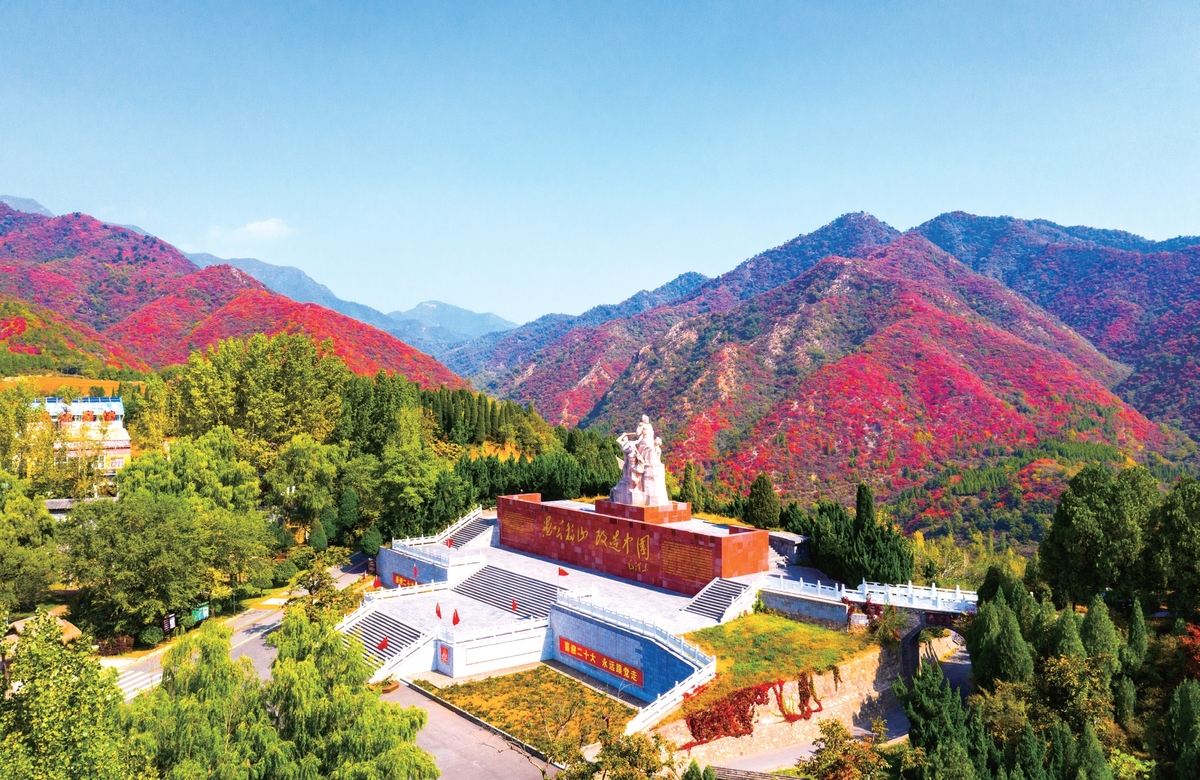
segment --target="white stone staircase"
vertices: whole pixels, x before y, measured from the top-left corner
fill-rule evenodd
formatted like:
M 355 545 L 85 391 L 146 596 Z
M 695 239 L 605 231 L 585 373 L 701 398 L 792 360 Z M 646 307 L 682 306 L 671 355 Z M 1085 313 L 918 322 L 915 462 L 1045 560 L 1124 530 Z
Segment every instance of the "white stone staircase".
M 521 617 L 544 618 L 548 616 L 560 589 L 554 585 L 490 565 L 484 567 L 453 587 L 454 591 Z M 516 600 L 517 610 L 513 612 L 511 603 Z
M 684 610 L 721 622 L 732 603 L 747 590 L 748 585 L 732 580 L 721 578 L 715 578 L 691 600 Z

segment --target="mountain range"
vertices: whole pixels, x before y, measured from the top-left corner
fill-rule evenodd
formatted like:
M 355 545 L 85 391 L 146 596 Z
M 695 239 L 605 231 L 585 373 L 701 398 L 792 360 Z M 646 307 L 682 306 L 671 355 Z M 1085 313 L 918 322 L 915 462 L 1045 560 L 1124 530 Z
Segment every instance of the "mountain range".
M 162 367 L 220 338 L 257 332 L 299 331 L 331 340 L 355 371 L 396 370 L 426 384 L 466 385 L 459 374 L 495 395 L 533 404 L 551 423 L 617 432 L 648 412 L 667 441 L 667 462 L 675 473 L 693 461 L 716 491 L 743 491 L 764 470 L 790 498 L 850 497 L 857 481 L 872 482 L 910 528 L 939 523 L 990 506 L 982 523 L 1034 535 L 1079 459 L 1145 463 L 1163 477 L 1195 470 L 1200 410 L 1200 237 L 1154 242 L 1126 232 L 951 212 L 902 233 L 866 213 L 850 214 L 747 260 L 715 279 L 688 272 L 660 287 L 577 315 L 549 314 L 521 326 L 433 301 L 390 315 L 340 299 L 299 270 L 250 260 L 186 256 L 154 237 L 77 214 L 54 217 L 0 208 L 0 332 L 13 370 L 28 370 L 41 360 L 76 366 Z M 411 340 L 435 350 L 445 365 L 394 337 L 409 321 L 434 335 Z
M 313 279 L 298 267 L 273 265 L 254 258 L 219 258 L 207 253 L 194 253 L 186 256 L 200 267 L 225 264 L 244 271 L 273 291 L 299 302 L 315 303 L 389 333 L 428 354 L 439 357 L 454 345 L 491 332 L 512 329 L 516 324 L 491 313 L 479 313 L 437 301 L 425 301 L 407 311 L 396 311 L 386 314 L 366 305 L 338 298 L 329 288 Z
M 5 342 L 10 354 L 39 354 L 43 346 L 30 340 L 45 329 L 29 328 L 30 319 L 52 323 L 68 344 L 98 344 L 107 367 L 142 370 L 184 361 L 192 350 L 205 348 L 220 339 L 257 333 L 303 332 L 320 341 L 330 338 L 335 352 L 357 372 L 396 371 L 427 386 L 466 384 L 438 361 L 385 332 L 315 304 L 300 303 L 273 292 L 247 274 L 226 264 L 200 268 L 175 248 L 152 236 L 76 213 L 55 217 L 20 211 L 0 203 L 0 299 L 31 305 L 31 316 L 13 315 L 26 322 L 22 333 L 15 324 Z M 95 357 L 96 349 L 80 351 L 70 359 L 77 363 Z

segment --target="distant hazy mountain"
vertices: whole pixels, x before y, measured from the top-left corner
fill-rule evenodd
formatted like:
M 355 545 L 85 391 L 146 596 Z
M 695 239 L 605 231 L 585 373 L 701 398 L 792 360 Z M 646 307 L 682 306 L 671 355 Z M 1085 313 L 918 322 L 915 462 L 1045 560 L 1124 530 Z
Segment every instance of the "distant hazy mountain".
M 388 317 L 397 320 L 415 320 L 430 326 L 439 326 L 453 332 L 463 334 L 468 340 L 488 333 L 506 331 L 518 327 L 518 323 L 511 322 L 493 313 L 479 313 L 439 301 L 425 301 L 406 311 L 389 312 Z
M 53 217 L 56 215 L 34 199 L 8 195 L 0 195 L 0 202 L 19 212 L 35 214 L 49 217 Z
M 219 258 L 206 252 L 186 255 L 197 265 L 203 267 L 226 264 L 245 272 L 272 290 L 299 302 L 312 302 L 380 329 L 423 351 L 436 357 L 451 346 L 490 331 L 478 329 L 495 323 L 495 329 L 508 329 L 516 326 L 493 314 L 482 314 L 437 302 L 421 303 L 410 312 L 397 312 L 387 315 L 369 306 L 339 298 L 327 287 L 314 280 L 298 267 L 274 265 L 254 258 Z M 463 331 L 444 322 L 460 323 L 469 330 Z

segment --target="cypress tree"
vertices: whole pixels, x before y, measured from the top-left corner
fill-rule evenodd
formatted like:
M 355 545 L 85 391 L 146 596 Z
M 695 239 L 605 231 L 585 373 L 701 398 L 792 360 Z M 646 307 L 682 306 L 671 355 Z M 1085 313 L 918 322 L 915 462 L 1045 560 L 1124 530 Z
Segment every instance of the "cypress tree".
M 331 503 L 322 509 L 319 520 L 327 540 L 332 541 L 337 539 L 340 532 L 338 511 Z
M 1084 725 L 1083 732 L 1078 748 L 1078 769 L 1077 776 L 1086 780 L 1113 780 L 1112 772 L 1104 756 L 1102 748 L 1090 722 Z
M 1113 685 L 1114 697 L 1115 720 L 1124 728 L 1128 729 L 1133 720 L 1136 707 L 1136 687 L 1130 677 L 1122 676 Z
M 479 393 L 476 397 L 474 421 L 473 444 L 483 444 L 487 437 L 488 414 L 487 399 L 483 393 Z
M 855 516 L 856 524 L 861 528 L 869 528 L 877 524 L 876 514 L 873 493 L 870 487 L 865 484 L 858 484 L 856 492 L 856 512 Z
M 1058 613 L 1049 594 L 1044 594 L 1032 621 L 1031 634 L 1028 638 L 1038 656 L 1048 656 L 1053 654 Z
M 999 617 L 997 613 L 996 602 L 983 602 L 972 618 L 965 632 L 968 650 L 972 663 L 974 675 L 981 684 L 989 687 L 998 674 L 998 660 L 996 656 L 997 640 L 1001 630 Z
M 377 555 L 380 547 L 383 543 L 382 535 L 376 526 L 372 525 L 363 536 L 360 542 L 360 550 L 368 556 L 373 556 Z
M 1016 616 L 1000 596 L 995 604 L 999 626 L 999 630 L 995 638 L 995 679 L 1010 682 L 1026 682 L 1033 676 L 1033 659 L 1028 646 L 1022 636 Z
M 1046 774 L 1043 766 L 1046 752 L 1046 746 L 1043 740 L 1035 735 L 1028 719 L 1024 725 L 1018 742 L 1017 751 L 1018 764 L 1022 770 L 1026 780 L 1046 780 Z
M 681 777 L 681 780 L 703 780 L 703 774 L 696 760 L 692 759 Z
M 1185 680 L 1176 687 L 1168 710 L 1166 722 L 1166 749 L 1170 756 L 1178 761 L 1200 758 L 1200 682 L 1193 680 Z
M 892 688 L 903 707 L 910 724 L 910 744 L 926 750 L 927 755 L 932 755 L 941 743 L 957 743 L 961 746 L 967 741 L 966 719 L 959 694 L 950 686 L 938 664 L 927 664 L 922 662 L 912 680 L 910 689 L 899 678 Z
M 1050 728 L 1050 736 L 1047 760 L 1047 780 L 1075 780 L 1076 758 L 1076 741 L 1069 727 L 1064 721 L 1058 720 Z
M 1127 674 L 1135 674 L 1141 670 L 1148 648 L 1148 635 L 1143 613 L 1140 602 L 1135 599 L 1133 605 L 1127 644 L 1122 651 L 1122 667 Z
M 760 472 L 751 485 L 747 506 L 744 519 L 754 527 L 762 529 L 774 528 L 778 526 L 781 509 L 781 503 L 770 477 L 764 472 Z
M 685 502 L 690 503 L 693 511 L 698 512 L 703 511 L 703 499 L 701 495 L 697 478 L 695 465 L 689 461 L 685 466 L 683 479 L 680 494 L 680 499 Z
M 989 765 L 989 759 L 992 753 L 996 750 L 995 745 L 987 733 L 982 720 L 982 714 L 979 707 L 973 707 L 968 713 L 966 718 L 965 745 L 978 779 L 985 780 L 992 775 Z
M 1080 629 L 1080 638 L 1089 658 L 1101 661 L 1101 672 L 1104 688 L 1108 688 L 1114 675 L 1119 669 L 1119 658 L 1120 642 L 1103 598 L 1098 594 L 1092 600 Z
M 319 551 L 325 550 L 328 546 L 328 542 L 325 531 L 319 519 L 313 521 L 310 530 L 308 542 L 313 549 Z
M 343 533 L 357 527 L 359 522 L 359 498 L 357 492 L 352 488 L 347 488 L 342 494 L 338 512 L 338 527 Z
M 1058 656 L 1064 656 L 1081 660 L 1086 659 L 1087 653 L 1079 635 L 1077 620 L 1072 609 L 1068 608 L 1061 612 L 1056 626 L 1053 655 Z

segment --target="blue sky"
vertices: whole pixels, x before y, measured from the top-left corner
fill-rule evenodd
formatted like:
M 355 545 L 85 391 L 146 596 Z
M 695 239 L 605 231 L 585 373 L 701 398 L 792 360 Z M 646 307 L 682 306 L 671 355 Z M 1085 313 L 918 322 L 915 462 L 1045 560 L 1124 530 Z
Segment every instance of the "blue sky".
M 549 311 L 578 312 L 695 270 L 711 275 L 849 211 L 866 210 L 902 229 L 953 209 L 1126 229 L 1155 238 L 1200 233 L 1200 10 L 1195 4 L 1014 3 L 446 4 L 162 4 L 16 3 L 0 2 L 0 193 L 36 198 L 57 213 L 79 211 L 145 228 L 184 249 L 299 266 L 340 295 L 388 311 L 433 298 L 523 321 Z

